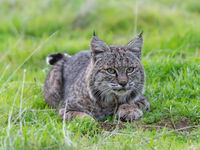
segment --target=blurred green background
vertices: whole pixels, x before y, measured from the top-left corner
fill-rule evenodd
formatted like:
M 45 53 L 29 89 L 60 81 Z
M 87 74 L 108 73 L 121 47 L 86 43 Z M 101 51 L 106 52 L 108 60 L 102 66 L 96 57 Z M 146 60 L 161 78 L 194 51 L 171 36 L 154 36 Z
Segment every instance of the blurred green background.
M 196 57 L 200 56 L 198 52 L 200 37 L 200 2 L 197 0 L 139 0 L 141 1 L 128 0 L 124 1 L 120 0 L 108 0 L 110 1 L 102 0 L 45 0 L 28 0 L 0 0 L 0 41 L 1 63 L 4 63 L 7 59 L 11 63 L 17 65 L 27 57 L 43 40 L 47 39 L 50 35 L 55 34 L 48 42 L 42 45 L 42 47 L 26 64 L 37 69 L 38 65 L 42 65 L 47 54 L 57 51 L 66 52 L 72 54 L 83 49 L 89 49 L 89 43 L 94 29 L 97 32 L 98 36 L 104 40 L 109 44 L 113 44 L 120 45 L 125 44 L 133 38 L 138 33 L 142 30 L 144 31 L 144 44 L 143 55 L 146 56 L 153 55 L 152 59 L 157 56 L 170 54 L 178 51 L 184 55 L 190 56 L 197 52 Z
M 65 131 L 56 110 L 52 110 L 45 104 L 42 91 L 44 81 L 49 69 L 46 64 L 45 59 L 48 54 L 55 52 L 64 52 L 72 55 L 77 52 L 82 50 L 89 49 L 89 45 L 94 29 L 97 33 L 98 38 L 99 37 L 110 45 L 124 45 L 136 36 L 139 32 L 144 31 L 144 43 L 142 60 L 146 73 L 146 85 L 144 94 L 150 101 L 152 109 L 149 113 L 145 113 L 143 118 L 138 122 L 144 124 L 163 123 L 175 124 L 175 129 L 180 125 L 176 124 L 181 120 L 187 120 L 186 126 L 199 125 L 200 119 L 200 47 L 200 0 L 105 0 L 0 0 L 0 124 L 1 128 L 0 133 L 0 148 L 5 149 L 28 149 L 55 148 L 59 149 L 66 148 L 65 137 Z M 99 148 L 112 149 L 119 148 L 130 149 L 134 148 L 149 149 L 153 147 L 159 149 L 164 147 L 169 150 L 169 144 L 172 149 L 198 148 L 200 130 L 197 129 L 191 133 L 179 133 L 173 134 L 162 129 L 162 134 L 158 130 L 148 131 L 144 131 L 127 124 L 127 129 L 118 131 L 130 136 L 120 135 L 113 136 L 113 132 L 107 135 L 96 133 L 96 128 L 92 128 L 92 132 L 97 134 L 91 136 L 87 133 L 86 137 L 78 138 L 82 130 L 86 130 L 88 126 L 84 124 L 80 126 L 75 122 L 68 130 L 72 132 L 71 140 L 77 142 L 84 143 L 84 145 L 95 145 Z M 98 144 L 103 142 L 106 137 L 108 144 Z M 164 120 L 170 118 L 171 123 Z

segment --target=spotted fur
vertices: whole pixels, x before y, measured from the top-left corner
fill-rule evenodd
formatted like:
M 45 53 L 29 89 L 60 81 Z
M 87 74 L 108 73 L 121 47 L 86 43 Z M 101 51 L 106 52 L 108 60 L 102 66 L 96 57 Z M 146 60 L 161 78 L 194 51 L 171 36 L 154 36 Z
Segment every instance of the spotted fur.
M 74 118 L 90 117 L 100 120 L 107 116 L 113 115 L 115 110 L 116 105 L 118 106 L 116 114 L 123 121 L 132 121 L 141 118 L 143 114 L 143 110 L 150 110 L 150 105 L 147 99 L 142 94 L 145 82 L 145 75 L 143 67 L 140 60 L 143 41 L 142 34 L 137 36 L 125 46 L 109 46 L 95 35 L 93 36 L 90 44 L 91 50 L 80 52 L 70 57 L 57 57 L 60 56 L 69 56 L 62 54 L 56 55 L 52 54 L 52 60 L 57 60 L 52 64 L 53 66 L 46 79 L 44 87 L 44 96 L 47 103 L 54 108 L 58 108 L 61 119 L 65 119 L 66 121 L 70 121 Z M 62 107 L 58 107 L 60 103 Z M 115 99 L 117 100 L 117 104 L 116 103 Z

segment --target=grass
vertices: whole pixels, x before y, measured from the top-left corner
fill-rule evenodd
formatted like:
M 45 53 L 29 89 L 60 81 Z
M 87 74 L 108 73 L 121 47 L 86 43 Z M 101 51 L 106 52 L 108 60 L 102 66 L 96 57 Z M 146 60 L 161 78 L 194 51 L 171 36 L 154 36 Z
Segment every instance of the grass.
M 164 0 L 136 1 L 132 0 L 122 1 L 90 0 L 84 1 L 45 0 L 41 1 L 37 0 L 32 1 L 20 0 L 0 0 L 0 72 L 0 149 L 118 149 L 200 149 L 200 87 L 200 30 L 199 26 L 200 22 L 199 18 L 200 14 L 200 1 L 194 0 Z M 150 100 L 152 108 L 149 113 L 145 113 L 142 119 L 132 124 L 128 123 L 124 123 L 123 128 L 117 127 L 112 130 L 107 130 L 101 126 L 97 122 L 90 122 L 90 120 L 75 120 L 70 123 L 63 122 L 59 119 L 57 111 L 49 108 L 49 106 L 45 104 L 42 92 L 44 80 L 48 72 L 49 68 L 45 63 L 45 57 L 52 52 L 66 52 L 72 55 L 81 50 L 88 49 L 93 30 L 97 32 L 98 36 L 110 44 L 120 45 L 125 44 L 129 41 L 138 33 L 142 30 L 144 31 L 144 44 L 142 62 L 146 72 L 146 83 L 144 95 Z M 113 120 L 109 118 L 104 121 L 112 125 Z

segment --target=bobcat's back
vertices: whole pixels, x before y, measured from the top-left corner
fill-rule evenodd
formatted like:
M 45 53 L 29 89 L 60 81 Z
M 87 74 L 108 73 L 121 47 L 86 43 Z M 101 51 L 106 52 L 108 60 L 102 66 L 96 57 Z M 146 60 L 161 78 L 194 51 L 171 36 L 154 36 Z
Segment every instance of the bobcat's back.
M 47 63 L 53 66 L 49 73 L 45 81 L 44 90 L 44 96 L 46 101 L 51 107 L 56 108 L 57 108 L 60 103 L 60 102 L 64 100 L 64 97 L 67 97 L 70 87 L 74 84 L 81 74 L 85 74 L 84 73 L 89 63 L 90 59 L 91 52 L 89 51 L 82 51 L 84 52 L 80 52 L 75 55 L 70 57 L 69 55 L 65 54 L 58 53 L 49 55 L 47 58 Z
M 91 58 L 91 52 L 89 51 L 82 51 L 73 56 L 68 59 L 65 59 L 64 61 L 63 70 L 64 82 L 65 96 L 63 97 L 67 97 L 69 93 L 69 89 L 74 85 L 79 78 L 84 78 L 86 69 L 87 69 L 89 63 Z M 81 88 L 85 88 L 83 87 L 78 87 Z

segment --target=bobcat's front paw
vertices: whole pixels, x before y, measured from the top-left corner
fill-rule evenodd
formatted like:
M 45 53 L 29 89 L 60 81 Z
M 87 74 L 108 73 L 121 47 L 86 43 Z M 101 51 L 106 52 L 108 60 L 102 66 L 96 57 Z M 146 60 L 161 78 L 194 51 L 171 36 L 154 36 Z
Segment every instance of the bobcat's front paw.
M 142 110 L 138 109 L 137 106 L 132 104 L 133 105 L 128 104 L 124 104 L 120 106 L 119 107 L 118 112 L 118 116 L 120 119 L 120 120 L 128 122 L 133 122 L 131 121 L 139 119 L 141 118 L 143 114 Z

